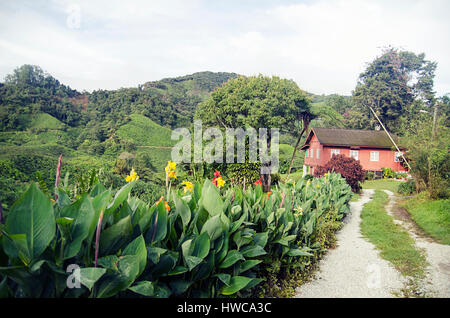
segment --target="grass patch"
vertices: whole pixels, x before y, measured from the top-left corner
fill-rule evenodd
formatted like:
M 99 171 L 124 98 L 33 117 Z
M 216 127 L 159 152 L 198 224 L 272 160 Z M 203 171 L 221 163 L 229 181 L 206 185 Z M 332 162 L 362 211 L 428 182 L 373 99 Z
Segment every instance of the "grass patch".
M 150 119 L 142 115 L 138 114 L 130 114 L 131 121 L 124 125 L 120 127 L 117 131 L 117 135 L 127 140 L 132 140 L 136 145 L 143 146 L 164 146 L 168 147 L 172 146 L 178 142 L 176 141 L 171 141 L 171 131 L 169 128 L 163 127 L 154 122 Z
M 426 233 L 440 243 L 450 245 L 450 199 L 432 200 L 426 192 L 423 192 L 412 198 L 407 199 L 400 204 L 407 210 L 417 225 Z
M 386 213 L 385 206 L 388 202 L 388 195 L 382 191 L 376 190 L 372 201 L 365 204 L 361 214 L 361 228 L 362 234 L 380 250 L 380 256 L 384 259 L 392 263 L 397 270 L 406 276 L 411 276 L 421 278 L 425 276 L 426 259 L 422 252 L 416 249 L 414 245 L 415 241 L 401 226 L 395 223 L 393 218 Z
M 365 189 L 386 190 L 388 190 L 396 194 L 398 194 L 398 186 L 404 181 L 399 181 L 391 179 L 379 179 L 377 180 L 367 180 L 362 184 L 362 188 Z
M 350 202 L 355 202 L 359 200 L 360 198 L 360 194 L 358 193 L 353 193 L 352 200 L 351 198 Z

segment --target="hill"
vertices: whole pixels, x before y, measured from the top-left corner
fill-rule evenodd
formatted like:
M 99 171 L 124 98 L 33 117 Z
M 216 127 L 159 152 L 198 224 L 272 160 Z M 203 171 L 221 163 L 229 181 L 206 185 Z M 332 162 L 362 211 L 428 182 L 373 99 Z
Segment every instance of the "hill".
M 141 180 L 152 183 L 164 184 L 164 167 L 171 156 L 171 147 L 175 144 L 170 138 L 172 129 L 178 127 L 187 127 L 191 125 L 197 105 L 208 98 L 211 93 L 230 79 L 241 76 L 235 73 L 215 72 L 201 72 L 173 78 L 166 78 L 156 81 L 150 81 L 136 87 L 88 92 L 79 92 L 63 84 L 37 66 L 23 65 L 5 78 L 5 82 L 0 84 L 0 146 L 2 150 L 0 154 L 0 183 L 3 193 L 11 193 L 5 189 L 17 187 L 24 182 L 39 180 L 44 183 L 51 189 L 55 176 L 55 170 L 59 154 L 63 155 L 63 175 L 68 171 L 73 178 L 78 178 L 92 169 L 100 170 L 105 184 L 117 186 L 125 182 L 123 177 L 133 167 L 140 171 Z M 314 106 L 322 115 L 314 123 L 318 125 L 334 125 L 343 119 L 340 113 L 347 100 L 337 96 L 330 96 L 310 94 Z M 295 138 L 289 135 L 282 135 L 280 142 L 280 173 L 284 173 L 289 164 Z M 304 157 L 300 154 L 294 161 L 293 171 L 301 169 Z M 11 197 L 1 194 L 0 201 L 12 202 Z M 148 191 L 142 187 L 141 193 Z

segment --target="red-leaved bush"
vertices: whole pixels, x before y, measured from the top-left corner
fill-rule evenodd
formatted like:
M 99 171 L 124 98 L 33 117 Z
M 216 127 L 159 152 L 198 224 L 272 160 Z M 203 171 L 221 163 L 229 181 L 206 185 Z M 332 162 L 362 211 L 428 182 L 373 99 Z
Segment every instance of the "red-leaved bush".
M 364 181 L 365 176 L 365 172 L 359 162 L 351 157 L 347 157 L 343 155 L 333 155 L 331 159 L 323 166 L 319 166 L 315 168 L 314 176 L 319 177 L 323 175 L 328 172 L 333 172 L 340 173 L 342 177 L 346 180 L 347 184 L 351 187 L 353 192 L 359 192 L 361 188 L 360 183 Z

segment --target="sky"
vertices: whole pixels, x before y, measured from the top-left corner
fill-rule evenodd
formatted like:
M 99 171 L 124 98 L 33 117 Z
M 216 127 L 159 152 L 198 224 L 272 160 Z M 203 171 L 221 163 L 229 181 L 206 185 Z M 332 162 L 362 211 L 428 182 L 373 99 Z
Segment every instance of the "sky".
M 416 53 L 425 53 L 425 58 L 438 63 L 434 85 L 438 97 L 450 92 L 450 18 L 450 1 L 446 0 L 319 0 L 315 1 L 273 0 L 166 0 L 118 1 L 114 0 L 86 1 L 41 0 L 25 1 L 0 0 L 0 82 L 17 67 L 26 64 L 38 65 L 63 83 L 78 90 L 115 89 L 122 87 L 135 87 L 146 82 L 203 71 L 232 72 L 248 76 L 261 74 L 294 80 L 301 89 L 317 94 L 333 94 L 351 95 L 360 74 L 388 45 Z

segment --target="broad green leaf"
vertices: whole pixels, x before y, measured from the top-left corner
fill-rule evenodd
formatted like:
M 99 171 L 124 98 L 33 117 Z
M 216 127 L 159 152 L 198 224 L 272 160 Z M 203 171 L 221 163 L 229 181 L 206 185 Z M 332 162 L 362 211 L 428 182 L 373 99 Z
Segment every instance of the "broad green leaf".
M 210 239 L 208 233 L 204 232 L 199 236 L 194 239 L 193 244 L 193 249 L 191 255 L 193 255 L 200 258 L 205 258 L 208 254 L 210 250 Z
M 118 264 L 119 258 L 115 255 L 107 255 L 109 256 L 105 256 L 98 259 L 98 265 L 104 268 L 109 269 L 114 271 L 118 271 Z
M 267 253 L 261 246 L 257 245 L 251 245 L 253 246 L 248 246 L 244 248 L 240 251 L 244 257 L 250 257 L 248 258 L 255 257 L 267 254 Z
M 150 225 L 145 237 L 147 243 L 153 244 L 162 240 L 166 237 L 167 233 L 168 221 L 168 215 L 163 200 L 157 206 L 155 211 L 152 216 Z
M 229 286 L 224 286 L 221 290 L 221 294 L 226 295 L 231 295 L 246 287 L 252 280 L 253 279 L 248 277 L 242 276 L 233 276 L 230 280 Z
M 219 274 L 216 274 L 212 277 L 216 277 L 220 279 L 219 280 L 223 282 L 225 285 L 230 286 L 231 275 L 229 274 L 221 273 L 217 273 Z
M 116 210 L 127 198 L 133 187 L 136 183 L 136 181 L 131 181 L 133 182 L 128 183 L 118 190 L 112 202 L 107 206 L 107 210 L 106 213 L 108 214 Z
M 173 276 L 185 273 L 189 270 L 189 268 L 182 266 L 176 266 L 172 271 L 168 273 L 168 276 Z
M 7 255 L 12 258 L 19 258 L 23 264 L 29 266 L 32 260 L 28 248 L 28 241 L 25 234 L 14 234 L 10 235 L 5 233 L 4 246 L 4 250 Z
M 202 190 L 201 201 L 202 206 L 206 209 L 211 216 L 215 216 L 220 214 L 223 210 L 223 201 L 217 188 L 210 180 L 205 180 Z
M 253 237 L 254 242 L 255 244 L 260 246 L 264 248 L 266 246 L 268 239 L 268 232 L 263 232 L 259 233 L 256 233 Z
M 235 250 L 230 250 L 224 260 L 220 263 L 219 268 L 227 268 L 231 266 L 240 260 L 245 260 L 245 259 L 241 253 L 239 251 Z
M 136 293 L 144 296 L 148 296 L 149 297 L 154 296 L 154 286 L 153 282 L 147 281 L 141 281 L 130 287 L 129 286 L 129 290 L 131 290 Z
M 238 264 L 238 268 L 237 273 L 240 274 L 252 268 L 262 262 L 262 260 L 247 260 Z
M 128 245 L 124 250 L 122 254 L 123 255 L 134 255 L 138 256 L 139 262 L 139 276 L 143 272 L 146 266 L 147 260 L 147 250 L 145 245 L 145 241 L 142 235 L 138 237 L 129 244 Z
M 209 236 L 211 241 L 213 241 L 219 237 L 223 232 L 223 224 L 220 218 L 220 214 L 217 214 L 206 221 L 202 228 L 201 233 L 207 232 Z
M 292 256 L 314 256 L 314 255 L 306 251 L 299 249 L 290 249 L 287 254 L 287 255 Z
M 138 256 L 132 255 L 127 255 L 120 258 L 118 264 L 118 268 L 119 272 L 112 274 L 106 274 L 102 280 L 98 289 L 97 297 L 102 298 L 112 297 L 121 291 L 126 290 L 135 280 L 139 273 L 139 260 Z
M 155 266 L 151 267 L 151 271 L 152 277 L 156 279 L 160 276 L 164 276 L 171 272 L 175 267 L 177 260 L 178 259 L 171 255 L 162 255 L 159 261 Z
M 70 227 L 70 239 L 65 242 L 64 251 L 64 259 L 67 259 L 77 255 L 81 247 L 82 242 L 86 239 L 89 233 L 89 228 L 93 220 L 95 213 L 91 201 L 91 199 L 88 194 L 84 194 L 81 198 L 72 204 L 67 206 L 62 209 L 60 213 L 61 217 L 69 218 L 74 219 Z
M 149 246 L 148 248 L 147 246 L 147 251 L 148 259 L 152 261 L 155 265 L 156 264 L 158 263 L 161 256 L 167 252 L 167 250 L 162 248 L 157 247 L 153 247 Z
M 132 231 L 131 217 L 127 216 L 115 224 L 109 227 L 101 233 L 100 238 L 100 255 L 107 255 L 115 252 L 122 247 L 126 241 L 126 238 L 131 235 Z
M 98 182 L 90 192 L 90 196 L 93 197 L 95 197 L 100 194 L 106 191 L 107 190 L 103 184 L 99 183 Z
M 182 220 L 183 226 L 185 229 L 187 226 L 191 218 L 191 211 L 189 207 L 183 200 L 178 197 L 178 195 L 174 195 L 174 199 L 175 207 L 177 212 L 180 216 Z
M 106 269 L 104 268 L 99 268 L 91 267 L 89 268 L 81 268 L 80 271 L 80 283 L 87 287 L 90 291 L 94 285 L 98 280 L 106 271 Z
M 17 234 L 26 234 L 28 254 L 31 260 L 38 258 L 45 250 L 55 236 L 56 229 L 56 225 L 54 213 L 51 201 L 41 192 L 36 183 L 32 183 L 27 190 L 11 208 L 6 221 L 6 230 L 10 235 Z M 9 240 L 5 240 L 4 243 L 9 244 Z
M 203 259 L 195 256 L 189 255 L 185 257 L 184 257 L 186 264 L 188 267 L 190 271 L 198 265 L 203 261 Z

